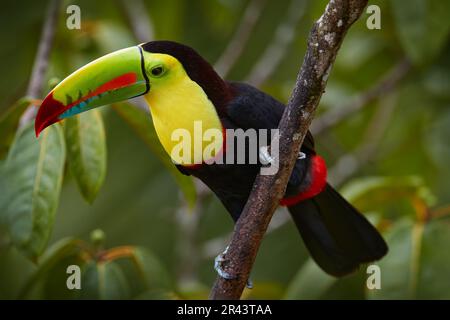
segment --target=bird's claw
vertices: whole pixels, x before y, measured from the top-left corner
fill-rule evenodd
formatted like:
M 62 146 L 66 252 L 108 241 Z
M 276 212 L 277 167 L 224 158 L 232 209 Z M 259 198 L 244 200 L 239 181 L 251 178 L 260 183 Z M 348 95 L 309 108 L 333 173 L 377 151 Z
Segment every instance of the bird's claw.
M 225 250 L 215 258 L 214 263 L 214 268 L 216 272 L 217 272 L 219 276 L 227 280 L 232 280 L 237 278 L 237 276 L 231 274 L 223 270 L 221 266 L 222 262 L 226 260 L 224 256 L 225 256 L 228 251 L 228 245 Z M 253 287 L 253 283 L 250 278 L 249 280 L 248 278 L 246 285 L 247 289 L 252 289 Z
M 268 150 L 268 146 L 261 146 L 259 150 L 259 158 L 260 162 L 264 165 L 268 165 L 272 163 L 274 160 L 274 158 L 270 155 Z
M 268 146 L 261 146 L 259 150 L 259 159 L 262 164 L 265 165 L 272 164 L 270 163 L 274 162 L 274 158 L 269 154 L 268 150 Z M 298 160 L 301 160 L 306 158 L 306 154 L 305 153 L 300 151 L 298 155 Z
M 225 260 L 225 258 L 224 257 L 228 250 L 228 245 L 225 250 L 215 258 L 214 263 L 214 268 L 216 272 L 217 272 L 219 276 L 227 280 L 231 280 L 236 278 L 236 276 L 229 273 L 223 270 L 221 265 Z
M 237 277 L 227 272 L 222 269 L 221 264 L 224 260 L 222 254 L 221 254 L 217 256 L 215 260 L 214 267 L 215 271 L 217 272 L 219 276 L 227 280 L 231 280 L 236 278 Z

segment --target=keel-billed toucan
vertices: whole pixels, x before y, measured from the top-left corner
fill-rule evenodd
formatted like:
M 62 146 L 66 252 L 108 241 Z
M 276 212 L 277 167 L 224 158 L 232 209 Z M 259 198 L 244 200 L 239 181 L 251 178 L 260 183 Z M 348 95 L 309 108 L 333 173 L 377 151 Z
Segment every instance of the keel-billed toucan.
M 148 104 L 156 131 L 162 145 L 170 156 L 177 142 L 173 140 L 172 133 L 180 128 L 194 134 L 194 122 L 201 122 L 203 130 L 216 129 L 224 133 L 226 129 L 277 129 L 285 105 L 248 84 L 224 81 L 214 70 L 209 63 L 190 47 L 170 41 L 153 41 L 114 52 L 92 62 L 71 74 L 51 91 L 40 106 L 35 123 L 36 136 L 46 127 L 63 119 L 99 106 L 143 95 Z M 387 253 L 386 243 L 377 231 L 363 216 L 326 182 L 326 168 L 324 160 L 315 153 L 312 135 L 308 134 L 301 148 L 302 156 L 297 161 L 287 186 L 286 194 L 280 204 L 287 207 L 312 257 L 323 270 L 334 276 L 342 276 L 356 270 L 360 264 L 380 259 Z M 201 157 L 200 164 L 176 163 L 181 173 L 199 178 L 216 194 L 235 221 L 239 218 L 262 163 L 230 164 L 206 163 L 202 152 L 204 147 L 203 143 L 199 154 L 193 154 Z M 225 136 L 215 139 L 215 146 L 221 149 L 219 153 L 226 154 Z

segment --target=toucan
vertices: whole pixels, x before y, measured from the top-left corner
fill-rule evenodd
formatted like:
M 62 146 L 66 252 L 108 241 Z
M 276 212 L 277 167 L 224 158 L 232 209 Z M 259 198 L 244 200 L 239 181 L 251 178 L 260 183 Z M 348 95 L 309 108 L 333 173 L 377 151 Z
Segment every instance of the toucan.
M 97 59 L 74 72 L 58 84 L 44 99 L 38 111 L 35 121 L 36 137 L 45 128 L 61 120 L 94 108 L 143 95 L 148 104 L 155 129 L 161 144 L 182 174 L 195 176 L 208 186 L 220 200 L 236 223 L 246 203 L 257 175 L 264 163 L 259 160 L 255 163 L 222 163 L 205 158 L 204 148 L 211 147 L 218 152 L 212 152 L 208 158 L 228 154 L 225 130 L 276 129 L 286 106 L 269 95 L 248 84 L 226 81 L 219 76 L 208 62 L 191 47 L 171 41 L 153 41 L 113 52 Z M 382 258 L 388 251 L 387 245 L 375 227 L 327 182 L 327 169 L 324 159 L 315 152 L 313 136 L 308 132 L 287 185 L 286 192 L 280 204 L 288 209 L 312 258 L 326 273 L 339 277 L 352 273 L 362 265 Z M 202 142 L 189 160 L 182 163 L 172 155 L 178 143 L 172 134 L 179 129 L 195 135 L 194 123 L 201 123 L 203 130 L 214 130 L 225 133 L 207 144 Z M 236 276 L 223 272 L 219 265 L 216 269 L 221 276 L 228 278 Z

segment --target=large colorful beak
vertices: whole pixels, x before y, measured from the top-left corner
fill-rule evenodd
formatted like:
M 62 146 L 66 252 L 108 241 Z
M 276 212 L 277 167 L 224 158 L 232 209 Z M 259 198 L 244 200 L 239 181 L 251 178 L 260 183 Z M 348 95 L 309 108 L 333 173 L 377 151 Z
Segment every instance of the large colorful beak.
M 79 69 L 66 78 L 49 93 L 42 103 L 38 111 L 35 122 L 35 128 L 36 136 L 39 136 L 40 132 L 47 127 L 63 119 L 88 110 L 101 106 L 124 100 L 144 94 L 148 92 L 150 88 L 149 82 L 145 72 L 143 53 L 141 46 L 135 46 L 111 53 L 96 60 Z

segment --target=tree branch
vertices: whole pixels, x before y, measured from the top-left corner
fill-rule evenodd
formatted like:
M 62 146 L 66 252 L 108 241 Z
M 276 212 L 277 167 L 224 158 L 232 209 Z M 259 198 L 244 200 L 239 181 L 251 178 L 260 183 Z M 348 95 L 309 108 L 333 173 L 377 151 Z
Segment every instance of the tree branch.
M 381 96 L 393 91 L 397 85 L 407 74 L 411 67 L 410 61 L 405 58 L 398 63 L 376 84 L 365 92 L 361 94 L 348 104 L 340 107 L 334 108 L 330 111 L 319 117 L 315 120 L 311 127 L 311 131 L 313 135 L 319 134 L 340 122 L 360 110 L 369 103 Z
M 222 265 L 225 272 L 236 275 L 236 279 L 228 280 L 218 277 L 213 287 L 210 295 L 210 299 L 239 299 L 246 283 L 262 239 L 273 214 L 285 192 L 286 185 L 311 122 L 321 96 L 325 88 L 329 73 L 338 51 L 346 33 L 350 27 L 359 17 L 367 4 L 367 0 L 331 0 L 327 6 L 323 15 L 314 25 L 309 36 L 308 45 L 303 64 L 297 78 L 296 84 L 279 125 L 280 134 L 279 153 L 271 156 L 277 158 L 280 167 L 277 173 L 273 175 L 258 175 L 247 203 L 236 225 L 225 260 Z
M 233 37 L 224 51 L 214 66 L 215 69 L 224 79 L 236 62 L 242 53 L 245 46 L 248 41 L 253 30 L 260 16 L 266 0 L 251 0 L 244 13 L 241 21 Z
M 27 96 L 36 99 L 41 97 L 45 75 L 48 67 L 51 50 L 53 43 L 56 28 L 60 9 L 62 1 L 58 0 L 51 0 L 47 9 L 45 20 L 40 39 L 27 91 Z M 25 111 L 20 120 L 19 125 L 21 127 L 36 117 L 37 106 L 33 104 Z

